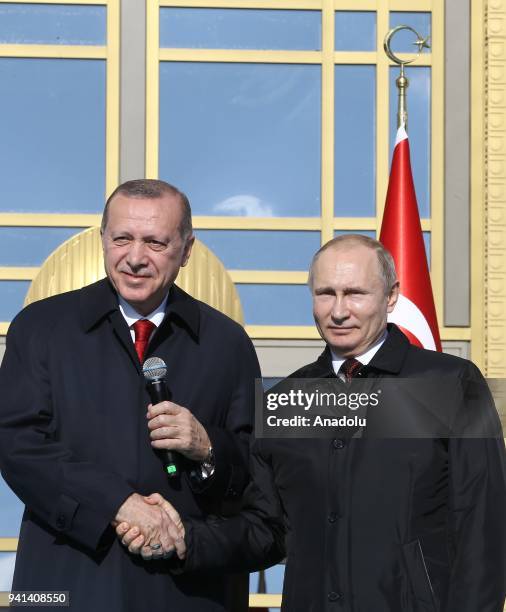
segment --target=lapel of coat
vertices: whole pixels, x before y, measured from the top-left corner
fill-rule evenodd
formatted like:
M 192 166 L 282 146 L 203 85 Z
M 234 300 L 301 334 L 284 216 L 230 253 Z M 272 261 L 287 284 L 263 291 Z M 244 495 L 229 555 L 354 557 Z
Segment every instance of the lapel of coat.
M 197 301 L 177 286 L 173 285 L 170 290 L 167 302 L 166 313 L 161 325 L 157 329 L 149 345 L 147 355 L 153 354 L 156 350 L 173 332 L 173 324 L 184 327 L 191 339 L 196 342 L 199 343 L 200 315 L 199 307 Z
M 388 333 L 386 340 L 368 365 L 364 367 L 363 371 L 366 377 L 369 374 L 382 374 L 399 375 L 402 369 L 410 345 L 409 341 L 396 325 L 390 323 L 387 325 Z M 290 377 L 319 378 L 324 378 L 335 377 L 330 350 L 328 345 L 315 362 L 290 375 Z
M 128 354 L 139 374 L 142 368 L 137 356 L 128 326 L 118 307 L 118 300 L 116 292 L 108 280 L 104 279 L 82 289 L 80 296 L 80 313 L 83 330 L 87 333 L 99 325 L 108 321 L 111 326 L 116 337 Z M 152 354 L 172 333 L 172 321 L 185 327 L 191 337 L 195 342 L 199 342 L 200 316 L 198 302 L 174 284 L 170 290 L 165 318 L 153 337 L 148 348 L 148 354 Z
M 366 368 L 373 373 L 392 375 L 397 376 L 400 374 L 410 346 L 409 340 L 407 338 L 395 324 L 389 323 L 387 325 L 388 334 L 385 341 Z
M 115 291 L 108 279 L 104 279 L 82 289 L 80 297 L 81 320 L 84 331 L 87 333 L 101 324 L 107 324 L 111 325 L 114 334 L 129 356 L 132 362 L 139 373 L 141 372 L 141 367 L 132 340 L 130 330 L 118 307 L 118 299 Z

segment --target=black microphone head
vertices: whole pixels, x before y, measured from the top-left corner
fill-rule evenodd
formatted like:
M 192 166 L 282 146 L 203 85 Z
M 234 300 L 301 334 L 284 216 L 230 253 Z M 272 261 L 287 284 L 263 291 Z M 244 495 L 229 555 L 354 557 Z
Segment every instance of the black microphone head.
M 164 361 L 160 358 L 155 356 L 156 357 L 151 357 L 146 360 L 143 365 L 143 375 L 147 381 L 152 381 L 161 379 L 165 378 L 167 371 L 167 367 Z

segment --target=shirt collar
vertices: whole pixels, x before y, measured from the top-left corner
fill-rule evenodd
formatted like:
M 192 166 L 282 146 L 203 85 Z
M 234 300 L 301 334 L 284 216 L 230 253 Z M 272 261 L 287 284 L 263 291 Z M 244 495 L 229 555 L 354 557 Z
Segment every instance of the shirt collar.
M 387 338 L 388 334 L 386 328 L 383 333 L 380 337 L 367 351 L 360 355 L 355 356 L 355 359 L 363 365 L 368 365 L 375 355 L 379 350 L 384 343 Z M 336 374 L 338 373 L 342 365 L 346 360 L 346 358 L 344 358 L 331 349 L 332 365 L 333 369 Z
M 82 327 L 85 332 L 89 332 L 102 323 L 105 318 L 116 313 L 120 316 L 118 301 L 118 295 L 108 279 L 105 278 L 79 290 L 79 307 Z M 177 321 L 177 324 L 183 324 L 191 334 L 194 339 L 198 342 L 200 326 L 200 310 L 199 301 L 193 298 L 175 284 L 170 288 L 167 302 L 166 315 L 162 323 L 161 328 L 170 326 L 170 320 Z
M 119 309 L 124 318 L 127 323 L 128 327 L 132 327 L 139 319 L 146 319 L 152 322 L 156 327 L 160 326 L 165 316 L 168 295 L 166 296 L 158 307 L 148 315 L 144 316 L 138 313 L 122 296 L 118 294 Z

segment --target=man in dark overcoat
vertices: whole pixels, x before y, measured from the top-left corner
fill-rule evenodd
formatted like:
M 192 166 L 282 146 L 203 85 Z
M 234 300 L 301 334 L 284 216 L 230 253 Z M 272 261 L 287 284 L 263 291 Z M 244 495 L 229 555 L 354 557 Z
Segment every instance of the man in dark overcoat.
M 405 379 L 422 393 L 399 402 L 392 426 L 415 424 L 408 437 L 402 426 L 394 438 L 385 439 L 389 428 L 370 433 L 370 420 L 381 425 L 382 407 L 367 409 L 367 426 L 361 429 L 337 429 L 333 437 L 324 439 L 256 438 L 251 457 L 253 480 L 246 491 L 242 513 L 232 519 L 204 522 L 183 516 L 187 571 L 256 568 L 277 562 L 286 550 L 287 558 L 283 592 L 283 610 L 294 612 L 502 612 L 506 589 L 506 489 L 504 443 L 501 429 L 487 385 L 478 369 L 468 360 L 412 346 L 397 326 L 387 323 L 387 316 L 394 308 L 400 290 L 391 256 L 379 243 L 366 237 L 349 235 L 330 240 L 314 257 L 309 279 L 316 325 L 327 346 L 317 361 L 295 372 L 292 379 L 324 379 L 342 386 L 377 383 L 386 388 L 388 382 L 398 385 Z M 133 552 L 140 541 L 121 523 L 117 531 Z M 446 401 L 419 407 L 425 386 L 437 401 L 438 387 Z
M 69 592 L 71 611 L 137 612 L 156 610 L 218 612 L 227 609 L 228 578 L 173 576 L 168 570 L 173 546 L 168 534 L 178 537 L 164 510 L 147 496 L 169 500 L 186 514 L 198 519 L 221 510 L 222 500 L 238 498 L 248 480 L 247 451 L 253 416 L 254 379 L 260 375 L 253 346 L 242 327 L 221 313 L 188 295 L 174 284 L 179 268 L 187 263 L 194 240 L 188 198 L 176 188 L 161 181 L 139 180 L 122 184 L 107 201 L 103 219 L 102 238 L 107 278 L 84 288 L 36 302 L 24 309 L 10 325 L 5 356 L 0 371 L 0 465 L 4 479 L 25 504 L 14 575 L 12 591 Z M 142 372 L 143 359 L 158 355 L 168 366 L 167 382 L 172 400 L 151 407 Z M 145 538 L 144 558 L 132 555 L 118 540 L 113 527 L 126 520 Z M 180 477 L 168 479 L 160 448 L 178 452 Z M 165 414 L 163 428 L 157 419 L 161 405 Z

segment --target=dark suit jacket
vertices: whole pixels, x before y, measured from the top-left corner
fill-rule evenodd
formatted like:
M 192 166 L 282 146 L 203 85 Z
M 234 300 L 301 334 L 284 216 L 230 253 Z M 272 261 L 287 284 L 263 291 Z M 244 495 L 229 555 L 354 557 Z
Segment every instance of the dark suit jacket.
M 283 556 L 283 537 L 286 532 L 287 561 L 283 595 L 283 611 L 301 612 L 502 612 L 505 592 L 506 534 L 506 492 L 504 444 L 496 416 L 489 438 L 389 439 L 256 439 L 252 454 L 253 483 L 248 487 L 241 516 L 219 524 L 187 520 L 189 554 L 186 569 L 257 567 L 275 562 Z M 397 327 L 390 325 L 388 339 L 362 373 L 364 377 L 422 377 L 428 386 L 443 376 L 449 381 L 461 378 L 464 388 L 481 396 L 482 406 L 491 406 L 487 386 L 477 368 L 467 360 L 413 347 Z M 317 361 L 292 374 L 299 378 L 335 377 L 328 348 Z
M 168 366 L 167 382 L 174 401 L 190 409 L 206 428 L 215 451 L 216 474 L 200 488 L 189 476 L 194 465 L 187 461 L 180 481 L 168 481 L 158 455 L 151 449 L 147 426 L 146 410 L 149 400 L 127 325 L 118 308 L 117 296 L 106 279 L 90 286 L 31 304 L 16 317 L 9 329 L 6 352 L 0 372 L 0 466 L 5 480 L 27 506 L 22 522 L 13 586 L 15 590 L 70 590 L 72 610 L 120 612 L 149 610 L 200 611 L 224 611 L 226 577 L 171 577 L 167 562 L 146 562 L 129 554 L 116 538 L 110 524 L 122 502 L 134 491 L 145 495 L 158 491 L 186 516 L 201 517 L 219 508 L 222 498 L 237 498 L 246 484 L 248 440 L 252 427 L 254 378 L 259 376 L 258 362 L 250 340 L 238 324 L 174 286 L 169 295 L 166 317 L 151 341 L 146 357 L 152 355 L 160 356 Z

